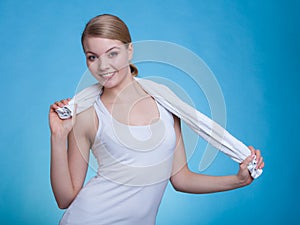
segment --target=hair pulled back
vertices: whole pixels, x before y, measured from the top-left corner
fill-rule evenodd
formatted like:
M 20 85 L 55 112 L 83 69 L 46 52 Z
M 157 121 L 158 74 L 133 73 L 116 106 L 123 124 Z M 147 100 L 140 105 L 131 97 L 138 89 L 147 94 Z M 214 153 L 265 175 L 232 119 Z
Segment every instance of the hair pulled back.
M 108 14 L 103 14 L 95 17 L 90 20 L 86 25 L 81 37 L 81 42 L 84 49 L 83 41 L 84 42 L 85 37 L 97 37 L 115 40 L 118 40 L 125 44 L 127 44 L 131 43 L 131 37 L 127 26 L 121 19 L 116 16 Z M 138 73 L 138 69 L 132 64 L 130 64 L 130 68 L 132 76 L 136 76 Z

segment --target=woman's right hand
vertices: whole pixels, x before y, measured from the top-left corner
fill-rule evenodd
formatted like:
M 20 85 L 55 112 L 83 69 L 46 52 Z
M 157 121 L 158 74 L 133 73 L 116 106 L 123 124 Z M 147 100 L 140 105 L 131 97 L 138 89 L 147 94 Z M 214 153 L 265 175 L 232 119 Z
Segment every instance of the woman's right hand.
M 72 128 L 74 123 L 74 119 L 73 117 L 69 119 L 60 119 L 56 111 L 55 110 L 66 105 L 71 100 L 69 97 L 68 99 L 64 99 L 56 102 L 50 106 L 49 115 L 49 124 L 51 132 L 52 135 L 65 136 L 65 137 L 68 135 Z

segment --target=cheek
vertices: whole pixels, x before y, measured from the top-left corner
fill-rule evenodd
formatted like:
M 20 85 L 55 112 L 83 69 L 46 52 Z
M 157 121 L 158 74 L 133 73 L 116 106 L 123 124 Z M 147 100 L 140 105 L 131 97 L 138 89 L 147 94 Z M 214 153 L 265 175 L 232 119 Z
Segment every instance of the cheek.
M 90 63 L 88 62 L 86 63 L 89 70 L 92 74 L 93 75 L 95 76 L 97 73 L 96 74 L 97 70 L 97 64 L 95 63 Z
M 129 61 L 127 57 L 120 57 L 120 58 L 116 60 L 111 64 L 116 68 L 121 69 L 125 67 L 129 66 Z

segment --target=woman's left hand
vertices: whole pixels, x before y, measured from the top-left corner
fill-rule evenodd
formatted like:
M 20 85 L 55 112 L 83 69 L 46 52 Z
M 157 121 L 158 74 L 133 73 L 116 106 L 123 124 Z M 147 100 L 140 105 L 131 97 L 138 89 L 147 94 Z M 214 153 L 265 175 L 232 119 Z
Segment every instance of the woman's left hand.
M 253 149 L 255 148 L 251 146 L 249 146 L 250 152 L 251 150 L 251 155 L 244 160 L 240 165 L 240 167 L 237 177 L 239 181 L 243 186 L 251 184 L 253 180 L 249 171 L 247 167 L 249 163 L 253 160 L 254 156 L 256 157 L 257 164 L 256 168 L 258 169 L 262 169 L 264 167 L 264 163 L 263 158 L 261 155 L 261 154 L 260 150 Z

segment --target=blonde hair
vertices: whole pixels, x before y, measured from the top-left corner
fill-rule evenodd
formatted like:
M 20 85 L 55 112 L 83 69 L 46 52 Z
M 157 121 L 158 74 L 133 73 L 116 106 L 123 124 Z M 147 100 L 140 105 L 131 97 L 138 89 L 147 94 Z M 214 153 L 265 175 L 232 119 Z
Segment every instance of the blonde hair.
M 95 17 L 90 20 L 86 25 L 81 37 L 81 42 L 84 49 L 83 41 L 84 42 L 85 37 L 97 37 L 115 40 L 118 40 L 125 44 L 127 44 L 131 43 L 131 37 L 127 26 L 121 19 L 116 16 L 108 14 L 103 14 Z M 132 64 L 130 64 L 130 68 L 132 76 L 137 76 L 138 72 L 138 71 L 137 67 Z

